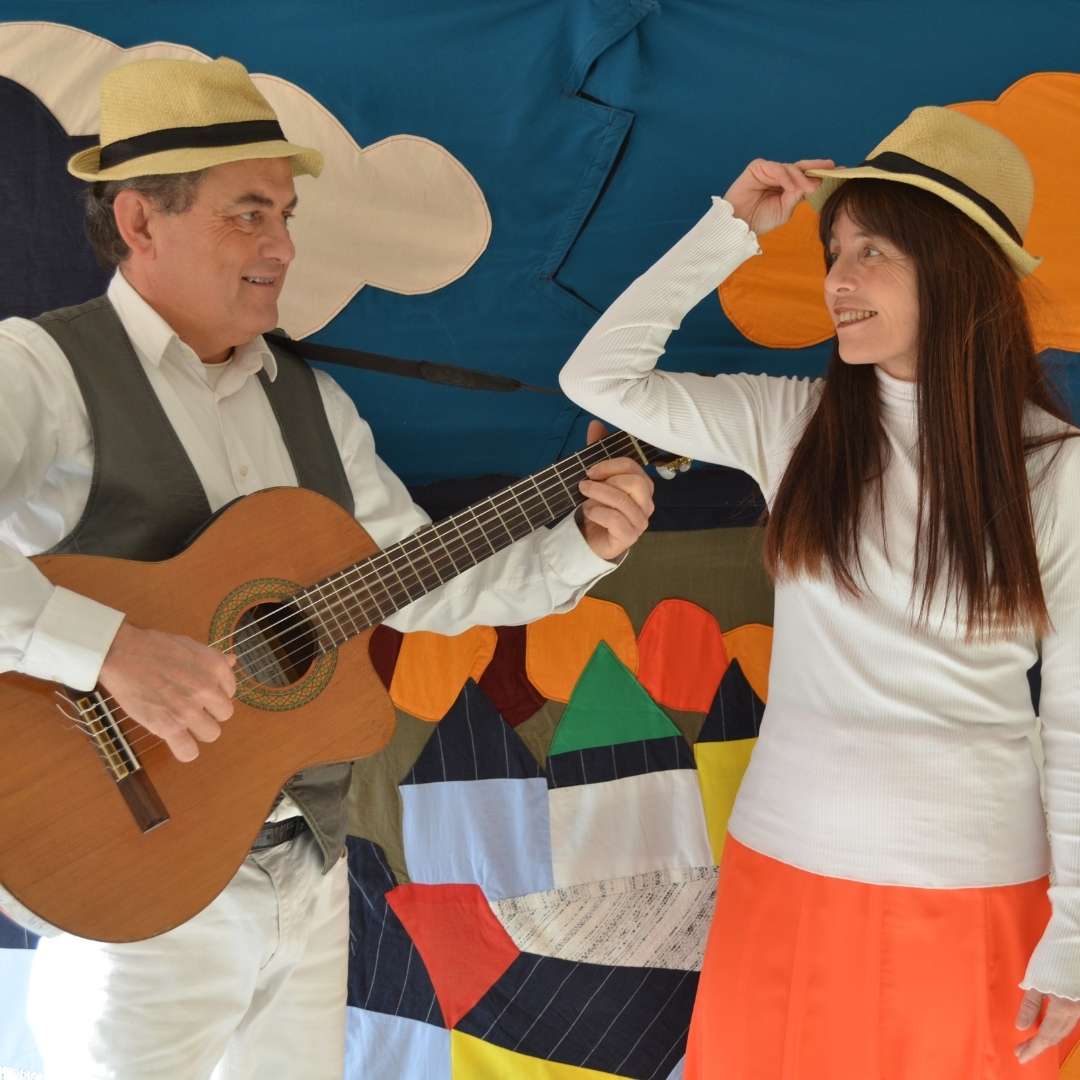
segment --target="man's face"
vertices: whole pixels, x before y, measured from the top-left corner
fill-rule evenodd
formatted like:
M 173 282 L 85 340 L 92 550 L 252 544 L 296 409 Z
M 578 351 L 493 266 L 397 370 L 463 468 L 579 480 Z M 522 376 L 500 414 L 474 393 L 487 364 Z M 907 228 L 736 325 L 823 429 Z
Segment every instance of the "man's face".
M 188 211 L 176 215 L 151 210 L 152 258 L 140 261 L 136 285 L 151 304 L 204 361 L 223 359 L 231 348 L 277 326 L 279 296 L 295 250 L 287 227 L 297 202 L 289 160 L 282 158 L 234 162 L 210 168 L 198 187 L 195 202 Z

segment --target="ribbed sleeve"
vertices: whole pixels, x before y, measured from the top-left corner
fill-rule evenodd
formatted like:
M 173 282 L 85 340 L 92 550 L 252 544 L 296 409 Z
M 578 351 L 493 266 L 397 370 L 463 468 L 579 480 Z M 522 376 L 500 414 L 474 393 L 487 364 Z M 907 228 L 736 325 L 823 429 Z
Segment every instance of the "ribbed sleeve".
M 756 237 L 723 199 L 714 198 L 712 207 L 674 247 L 623 292 L 586 335 L 561 372 L 560 383 L 567 396 L 591 413 L 664 449 L 693 458 L 740 469 L 751 475 L 768 495 L 785 461 L 789 430 L 814 396 L 814 384 L 807 380 L 743 374 L 710 376 L 656 370 L 670 335 L 680 327 L 684 315 L 757 250 Z

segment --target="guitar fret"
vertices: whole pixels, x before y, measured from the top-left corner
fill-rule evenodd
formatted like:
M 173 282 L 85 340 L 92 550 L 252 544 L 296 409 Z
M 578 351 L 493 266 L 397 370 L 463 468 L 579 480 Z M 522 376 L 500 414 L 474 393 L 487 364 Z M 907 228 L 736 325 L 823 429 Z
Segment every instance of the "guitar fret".
M 417 569 L 416 572 L 417 578 L 423 587 L 422 595 L 430 592 L 446 582 L 446 581 L 438 570 L 438 565 L 424 542 L 420 532 L 415 532 L 415 534 L 402 541 L 402 545 L 409 543 L 415 547 L 417 556 L 423 556 L 424 562 L 419 566 L 426 567 L 428 575 L 434 575 L 435 581 L 433 583 Z M 413 563 L 414 569 L 417 564 Z
M 342 637 L 340 641 L 336 640 L 331 631 L 331 640 L 335 647 L 339 646 L 349 639 L 350 635 L 342 624 L 335 606 L 339 601 L 336 589 L 331 595 L 329 599 L 322 594 L 324 590 L 325 586 L 320 585 L 320 599 L 325 606 L 325 610 L 327 611 L 341 633 Z
M 528 535 L 528 531 L 532 531 L 533 526 L 529 516 L 518 497 L 517 491 L 518 485 L 514 484 L 508 490 L 518 508 L 518 511 L 522 518 L 526 526 L 527 531 L 522 535 Z
M 544 496 L 543 492 L 536 480 L 532 478 L 532 483 L 548 511 L 548 512 L 551 517 L 555 517 L 547 500 Z
M 399 572 L 393 556 L 392 552 L 400 551 L 400 545 L 395 545 L 395 547 L 383 553 L 384 561 L 393 573 L 406 598 L 405 603 L 397 603 L 398 608 L 405 606 L 414 599 L 408 586 Z
M 475 565 L 479 561 L 474 554 L 467 538 L 463 532 L 459 523 L 459 518 L 463 515 L 460 513 L 453 516 L 447 520 L 446 524 L 452 525 L 458 536 L 464 549 L 464 553 L 472 560 L 471 565 Z M 457 561 L 451 553 L 451 560 L 454 566 L 460 570 Z

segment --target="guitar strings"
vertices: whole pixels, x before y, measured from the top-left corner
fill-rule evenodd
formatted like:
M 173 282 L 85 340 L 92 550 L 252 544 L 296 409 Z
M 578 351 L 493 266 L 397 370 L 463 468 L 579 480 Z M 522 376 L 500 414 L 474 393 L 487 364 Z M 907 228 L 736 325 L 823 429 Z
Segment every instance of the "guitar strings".
M 449 557 L 448 563 L 454 571 L 450 579 L 460 573 L 443 537 L 439 534 L 440 530 L 452 526 L 458 534 L 458 540 L 450 539 L 452 545 L 463 542 L 467 553 L 471 554 L 469 544 L 457 523 L 458 518 L 467 513 L 472 513 L 473 524 L 465 526 L 467 531 L 478 533 L 487 541 L 487 535 L 483 523 L 472 507 L 466 507 L 461 511 L 438 523 L 430 523 L 422 527 L 415 533 L 397 542 L 388 549 L 378 552 L 352 567 L 334 575 L 333 578 L 351 586 L 350 575 L 357 576 L 368 591 L 379 614 L 378 622 L 394 613 L 397 609 L 393 595 L 385 585 L 381 587 L 391 603 L 390 613 L 383 612 L 364 578 L 372 575 L 360 571 L 362 567 L 377 571 L 375 578 L 377 584 L 382 585 L 381 576 L 387 566 L 397 574 L 397 569 L 392 564 L 394 549 L 402 549 L 409 543 L 422 543 L 421 538 L 430 535 L 437 539 Z M 552 472 L 567 496 L 573 500 L 580 499 L 580 495 L 570 491 L 558 470 L 568 464 L 584 461 L 587 455 L 595 459 L 587 463 L 586 468 L 610 456 L 617 456 L 632 445 L 631 437 L 622 432 L 618 432 L 587 447 L 573 458 L 557 463 L 526 479 L 532 481 L 536 491 L 529 494 L 529 509 L 539 509 L 539 501 L 547 505 L 543 490 L 537 481 L 547 473 Z M 527 481 L 521 481 L 498 493 L 486 501 L 491 507 L 485 506 L 485 513 L 489 514 L 494 513 L 494 518 L 489 516 L 487 524 L 493 524 L 496 517 L 505 530 L 505 523 L 495 500 L 503 499 L 503 509 L 510 510 L 515 503 L 520 510 L 525 510 L 513 489 Z M 253 630 L 248 639 L 239 639 L 233 642 L 230 648 L 235 649 L 246 641 L 260 636 L 266 629 L 270 629 L 280 621 L 285 621 L 292 616 L 287 615 L 265 626 L 258 625 L 263 620 L 256 620 L 246 626 L 245 630 Z M 233 631 L 217 640 L 209 643 L 209 647 L 216 647 L 237 634 L 238 630 Z M 329 583 L 309 587 L 301 592 L 308 592 L 314 588 L 321 590 L 331 587 Z M 615 443 L 621 443 L 619 450 L 613 455 L 609 455 L 606 451 L 613 449 Z M 436 564 L 425 551 L 428 562 L 437 567 L 447 565 L 447 563 Z M 552 482 L 549 488 L 559 494 Z M 529 532 L 535 531 L 535 527 L 530 524 Z M 408 554 L 404 557 L 411 564 Z M 602 451 L 598 457 L 594 451 Z M 320 594 L 319 600 L 326 598 Z M 508 535 L 513 535 L 507 528 Z M 388 564 L 377 566 L 378 563 Z M 550 479 L 544 482 L 550 483 Z
M 633 446 L 633 439 L 620 431 L 587 447 L 573 458 L 555 464 L 529 478 L 537 490 L 528 493 L 527 501 L 523 503 L 514 490 L 522 481 L 491 497 L 484 506 L 483 517 L 470 507 L 440 522 L 427 525 L 386 550 L 379 552 L 328 580 L 301 591 L 307 607 L 315 614 L 317 602 L 322 603 L 344 637 L 338 643 L 324 619 L 318 620 L 335 648 L 345 643 L 356 633 L 388 617 L 371 586 L 372 582 L 380 589 L 391 606 L 391 614 L 443 584 L 441 569 L 451 568 L 451 578 L 463 572 L 450 549 L 453 545 L 463 547 L 459 554 L 473 555 L 465 533 L 479 533 L 496 552 L 483 526 L 498 522 L 512 542 L 522 538 L 515 536 L 499 509 L 500 499 L 504 510 L 516 504 L 524 522 L 529 526 L 527 535 L 539 528 L 529 520 L 527 513 L 538 509 L 541 501 L 554 519 L 585 499 L 579 492 L 570 490 L 564 477 L 560 473 L 568 465 L 582 463 L 587 467 L 609 456 L 616 456 Z M 99 699 L 116 716 L 117 724 L 133 752 L 136 745 L 145 747 L 149 739 L 164 740 L 145 729 L 122 710 L 110 694 Z M 278 612 L 246 624 L 243 630 L 252 632 L 234 642 L 234 646 L 247 644 L 270 628 L 294 618 L 304 610 L 304 604 L 295 604 L 293 610 L 281 617 Z M 354 593 L 343 592 L 336 582 L 352 585 L 358 581 L 363 585 L 380 617 L 357 627 L 355 616 L 357 608 L 365 618 L 371 618 L 364 601 Z M 404 547 L 411 542 L 425 558 L 421 568 L 431 570 L 439 580 L 437 584 L 428 584 Z M 423 591 L 415 598 L 392 559 L 400 551 L 409 567 L 401 571 L 410 573 Z M 262 668 L 246 669 L 243 677 L 237 681 L 237 689 L 247 685 L 280 664 L 275 657 Z M 539 481 L 548 473 L 553 473 L 558 486 L 547 477 L 547 495 L 554 495 L 555 502 L 569 498 L 570 504 L 553 510 Z M 311 637 L 310 627 L 306 624 L 296 633 L 278 643 L 288 653 L 286 646 Z M 438 540 L 448 558 L 433 558 L 423 545 L 432 536 Z M 320 643 L 314 650 L 298 657 L 289 655 L 290 664 L 298 665 L 327 652 Z M 394 594 L 395 586 L 386 584 L 384 578 L 388 569 L 392 571 L 407 599 L 402 603 Z M 438 532 L 450 523 L 459 536 L 448 543 Z M 123 732 L 122 720 L 129 720 L 142 734 L 131 738 Z M 463 530 L 457 520 L 470 511 L 474 522 Z M 236 655 L 241 662 L 259 649 L 249 649 Z M 211 645 L 216 646 L 239 634 L 235 630 Z M 76 721 L 76 725 L 94 733 L 88 721 Z M 352 631 L 347 630 L 339 615 L 344 615 L 352 625 Z M 290 597 L 280 603 L 287 605 Z
M 147 748 L 164 740 L 149 731 L 135 721 L 122 709 L 110 694 L 100 699 L 110 710 L 125 741 L 132 752 L 137 748 Z M 244 676 L 237 681 L 237 689 L 247 685 L 254 681 L 280 663 L 273 656 L 269 663 L 260 668 L 246 670 Z M 343 605 L 346 613 L 355 627 L 355 620 L 349 610 L 350 599 L 348 594 L 337 592 L 329 598 L 325 595 L 320 596 L 320 600 L 327 605 L 331 603 Z M 321 645 L 316 645 L 315 649 L 297 656 L 293 655 L 289 657 L 290 662 L 298 665 L 327 652 Z M 287 652 L 287 645 L 294 644 L 299 640 L 311 636 L 305 627 L 291 637 L 279 642 L 282 649 Z M 331 640 L 336 648 L 347 642 L 355 634 L 356 630 L 351 633 L 346 631 L 340 619 L 335 616 L 338 627 L 344 636 L 342 641 L 338 642 L 331 635 Z M 390 588 L 383 586 L 383 590 L 395 610 L 406 605 L 398 603 L 392 593 Z M 124 721 L 130 721 L 130 725 L 134 725 L 138 733 L 134 735 L 129 731 L 124 731 Z M 91 733 L 96 734 L 88 721 L 77 721 L 77 723 Z M 241 659 L 260 650 L 251 649 L 241 655 Z M 454 566 L 455 573 L 461 572 L 451 558 L 448 563 Z M 414 572 L 418 584 L 423 584 L 422 579 Z M 406 587 L 397 574 L 402 589 Z M 379 606 L 380 616 L 385 615 Z M 73 719 L 70 714 L 65 712 L 69 719 Z M 428 591 L 433 591 L 436 586 L 432 586 Z M 354 607 L 358 601 L 352 600 Z M 509 536 L 514 535 L 507 530 Z M 536 529 L 530 528 L 530 533 Z M 303 609 L 298 607 L 298 611 Z

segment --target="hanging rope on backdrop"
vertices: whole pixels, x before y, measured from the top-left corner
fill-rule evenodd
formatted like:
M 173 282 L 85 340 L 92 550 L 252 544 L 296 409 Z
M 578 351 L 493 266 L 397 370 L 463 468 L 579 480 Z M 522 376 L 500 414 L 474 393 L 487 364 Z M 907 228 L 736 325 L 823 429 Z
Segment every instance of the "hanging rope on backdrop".
M 507 376 L 472 370 L 452 365 L 423 361 L 406 360 L 348 348 L 293 340 L 279 330 L 263 336 L 266 340 L 305 359 L 333 363 L 472 390 L 485 390 L 503 392 L 523 390 L 556 396 L 561 392 L 554 388 L 534 386 Z

